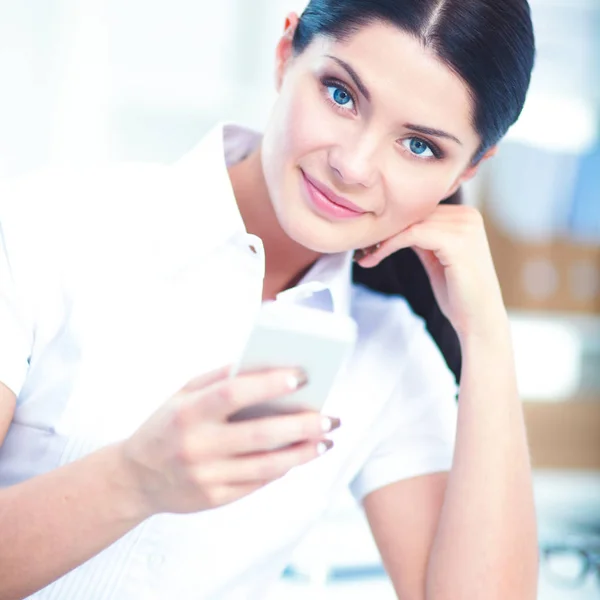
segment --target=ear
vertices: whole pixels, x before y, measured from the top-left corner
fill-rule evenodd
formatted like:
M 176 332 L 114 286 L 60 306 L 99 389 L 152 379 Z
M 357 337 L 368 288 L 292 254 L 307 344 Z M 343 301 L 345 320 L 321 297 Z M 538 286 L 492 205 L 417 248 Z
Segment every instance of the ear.
M 295 32 L 299 21 L 299 16 L 295 13 L 291 13 L 286 17 L 284 32 L 277 45 L 276 50 L 276 67 L 275 78 L 276 88 L 279 93 L 283 80 L 287 65 L 293 54 L 292 43 Z
M 491 158 L 498 152 L 498 146 L 493 146 L 485 153 L 477 163 L 470 166 L 465 170 L 455 182 L 446 196 L 447 199 L 454 194 L 462 185 L 473 178 L 478 172 L 481 165 L 487 160 Z

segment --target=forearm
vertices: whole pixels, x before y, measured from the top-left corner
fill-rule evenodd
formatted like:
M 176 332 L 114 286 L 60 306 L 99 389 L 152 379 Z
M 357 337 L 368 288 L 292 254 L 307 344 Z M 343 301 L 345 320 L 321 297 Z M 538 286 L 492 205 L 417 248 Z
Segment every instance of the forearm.
M 489 336 L 462 340 L 463 362 L 455 455 L 429 563 L 427 578 L 427 600 L 489 600 L 510 598 L 514 600 L 535 600 L 538 566 L 537 533 L 529 453 L 521 403 L 518 396 L 509 327 L 507 322 L 499 325 Z
M 69 465 L 0 491 L 0 600 L 12 600 L 25 597 L 44 587 L 92 557 L 128 532 L 147 517 L 135 494 L 135 490 L 127 484 L 128 479 L 120 458 L 119 446 L 110 446 Z

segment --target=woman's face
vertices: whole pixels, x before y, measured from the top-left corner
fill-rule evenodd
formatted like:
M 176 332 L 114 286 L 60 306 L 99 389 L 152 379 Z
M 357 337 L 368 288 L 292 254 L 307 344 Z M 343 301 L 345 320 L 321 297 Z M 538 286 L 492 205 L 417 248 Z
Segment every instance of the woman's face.
M 262 147 L 262 163 L 270 198 L 282 228 L 295 241 L 317 252 L 329 253 L 367 247 L 390 237 L 431 214 L 439 202 L 450 195 L 460 183 L 475 174 L 470 162 L 481 142 L 473 127 L 473 106 L 467 86 L 418 41 L 393 26 L 377 23 L 365 26 L 344 43 L 318 36 L 297 58 L 290 53 L 293 24 L 278 46 L 278 75 L 279 96 L 266 129 Z

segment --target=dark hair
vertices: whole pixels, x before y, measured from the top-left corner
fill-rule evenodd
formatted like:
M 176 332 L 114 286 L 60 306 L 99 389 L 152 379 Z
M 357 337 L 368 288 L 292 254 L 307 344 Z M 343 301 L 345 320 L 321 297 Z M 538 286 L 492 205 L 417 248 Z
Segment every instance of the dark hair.
M 530 81 L 535 55 L 534 35 L 528 0 L 311 0 L 301 17 L 293 39 L 294 53 L 300 54 L 317 35 L 330 36 L 339 41 L 344 41 L 363 26 L 376 22 L 391 24 L 419 40 L 425 47 L 429 48 L 467 84 L 473 100 L 473 125 L 479 136 L 481 143 L 473 159 L 476 164 L 489 148 L 497 144 L 521 113 Z M 428 328 L 458 380 L 461 366 L 460 348 L 456 334 L 436 303 L 426 274 L 416 254 L 410 248 L 394 254 L 373 269 L 364 269 L 355 264 L 353 275 L 354 281 L 386 294 L 404 295 L 414 311 L 425 319 Z M 460 193 L 448 199 L 445 203 L 460 203 Z
M 424 46 L 433 50 L 441 60 L 465 82 L 470 90 L 474 105 L 473 124 L 482 142 L 473 160 L 477 162 L 489 148 L 498 143 L 521 113 L 530 81 L 535 52 L 533 28 L 528 0 L 311 0 L 301 17 L 293 39 L 293 49 L 296 54 L 301 53 L 317 35 L 325 35 L 343 41 L 364 26 L 377 21 L 391 24 L 419 40 Z

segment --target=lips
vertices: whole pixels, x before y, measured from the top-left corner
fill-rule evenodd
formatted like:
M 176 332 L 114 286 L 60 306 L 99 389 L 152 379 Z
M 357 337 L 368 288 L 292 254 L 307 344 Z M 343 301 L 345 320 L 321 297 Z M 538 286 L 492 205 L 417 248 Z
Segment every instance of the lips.
M 303 171 L 301 171 L 308 185 L 313 187 L 318 193 L 334 206 L 339 208 L 340 210 L 348 213 L 348 216 L 352 216 L 357 217 L 367 212 L 360 207 L 346 199 L 338 195 L 329 188 Z

